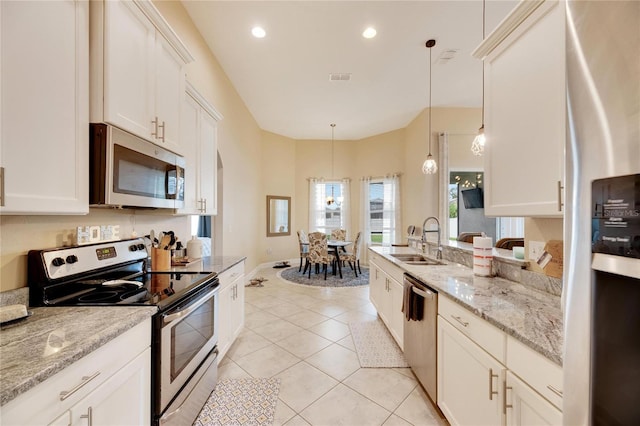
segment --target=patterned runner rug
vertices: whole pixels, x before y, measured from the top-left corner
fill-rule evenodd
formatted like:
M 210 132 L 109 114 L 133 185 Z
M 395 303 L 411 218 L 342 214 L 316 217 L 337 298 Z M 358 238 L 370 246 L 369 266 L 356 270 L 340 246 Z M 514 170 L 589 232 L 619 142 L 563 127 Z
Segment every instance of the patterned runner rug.
M 349 325 L 354 343 L 361 367 L 366 368 L 380 368 L 409 367 L 405 359 L 401 350 L 391 335 L 382 321 L 379 319 L 375 321 L 357 322 L 350 322 Z
M 322 287 L 348 287 L 369 285 L 369 270 L 365 266 L 361 267 L 362 273 L 358 273 L 357 279 L 354 273 L 348 265 L 342 268 L 343 278 L 341 279 L 338 274 L 333 276 L 331 266 L 328 267 L 327 280 L 324 279 L 324 272 L 321 271 L 319 274 L 315 274 L 315 268 L 311 274 L 311 279 L 307 273 L 303 275 L 302 272 L 298 272 L 299 265 L 278 272 L 278 276 L 283 280 L 298 284 Z
M 198 426 L 229 426 L 233 425 L 254 426 L 273 425 L 281 379 L 269 378 L 271 379 L 262 378 L 258 379 L 252 378 L 250 379 L 227 379 L 219 382 L 206 403 L 193 425 Z

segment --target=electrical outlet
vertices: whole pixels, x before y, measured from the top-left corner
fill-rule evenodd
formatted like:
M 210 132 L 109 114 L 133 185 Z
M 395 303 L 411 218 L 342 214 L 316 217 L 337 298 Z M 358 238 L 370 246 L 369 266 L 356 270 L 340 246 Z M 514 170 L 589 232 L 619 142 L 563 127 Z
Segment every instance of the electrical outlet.
M 544 252 L 545 242 L 535 241 L 530 241 L 529 244 L 529 259 L 534 261 L 534 262 L 538 260 L 542 255 Z

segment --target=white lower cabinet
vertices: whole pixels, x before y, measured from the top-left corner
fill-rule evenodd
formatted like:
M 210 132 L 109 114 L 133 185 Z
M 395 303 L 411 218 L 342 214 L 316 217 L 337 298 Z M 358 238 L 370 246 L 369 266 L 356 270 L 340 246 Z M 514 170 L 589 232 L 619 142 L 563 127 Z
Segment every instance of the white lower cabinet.
M 539 426 L 548 425 L 558 425 L 562 424 L 562 412 L 546 400 L 523 381 L 518 378 L 512 372 L 507 371 L 504 391 L 506 391 L 505 401 L 506 421 L 506 425 L 535 425 Z
M 562 419 L 562 368 L 477 316 L 445 297 L 440 296 L 438 310 L 437 370 L 438 396 L 437 404 L 451 425 L 562 425 Z
M 451 424 L 460 425 L 502 425 L 502 411 L 501 400 L 503 391 L 500 386 L 503 380 L 505 367 L 474 343 L 440 316 L 438 322 L 438 354 L 437 358 L 438 366 L 438 405 Z
M 151 364 L 150 346 L 151 336 L 151 320 L 148 319 L 134 327 L 3 406 L 0 413 L 0 422 L 3 426 L 20 425 L 88 425 L 99 426 L 106 425 L 149 425 L 151 420 L 151 376 L 150 372 Z
M 244 325 L 244 261 L 219 274 L 220 285 L 219 300 L 219 311 L 218 322 L 219 326 L 218 347 L 219 355 L 218 360 L 222 360 L 230 347 L 240 333 Z
M 150 419 L 149 403 L 150 395 L 150 349 L 148 348 L 84 399 L 71 408 L 71 425 L 133 425 L 141 425 L 148 424 Z
M 403 349 L 403 344 L 404 316 L 402 312 L 403 290 L 403 286 L 401 278 L 403 271 L 380 257 L 372 255 L 370 262 L 370 299 L 376 308 L 380 317 L 387 327 L 389 331 L 396 341 L 401 349 Z

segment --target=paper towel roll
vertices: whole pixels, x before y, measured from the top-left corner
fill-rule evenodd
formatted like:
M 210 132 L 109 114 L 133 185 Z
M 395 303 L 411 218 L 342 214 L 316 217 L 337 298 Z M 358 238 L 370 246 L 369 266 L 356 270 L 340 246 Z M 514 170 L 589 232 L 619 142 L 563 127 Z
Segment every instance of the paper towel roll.
M 492 255 L 493 245 L 491 237 L 473 237 L 473 252 L 474 256 L 473 261 L 473 271 L 475 275 L 482 276 L 491 276 Z

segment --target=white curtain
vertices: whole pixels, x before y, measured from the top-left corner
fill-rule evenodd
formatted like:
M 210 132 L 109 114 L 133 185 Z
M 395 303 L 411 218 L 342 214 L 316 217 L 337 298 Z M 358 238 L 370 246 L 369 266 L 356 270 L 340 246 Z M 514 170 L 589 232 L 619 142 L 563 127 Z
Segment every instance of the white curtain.
M 393 231 L 392 243 L 402 243 L 401 239 L 403 234 L 401 227 L 402 223 L 401 204 L 401 198 L 400 179 L 399 175 L 393 175 L 391 178 L 393 197 L 393 208 L 394 212 L 393 225 L 392 227 Z
M 370 211 L 370 189 L 371 177 L 365 177 L 361 179 L 360 216 L 362 231 L 361 237 L 362 245 L 360 253 L 360 258 L 363 264 L 368 264 L 368 248 L 371 244 Z
M 324 227 L 326 222 L 325 211 L 325 202 L 326 198 L 325 189 L 324 181 L 321 179 L 309 178 L 309 224 L 308 233 L 317 231 L 318 227 Z
M 347 239 L 351 240 L 355 240 L 355 234 L 351 234 L 351 225 L 350 186 L 350 179 L 346 178 L 341 180 L 341 194 L 343 198 L 342 203 L 340 207 L 341 213 L 341 228 L 346 230 L 347 235 Z

